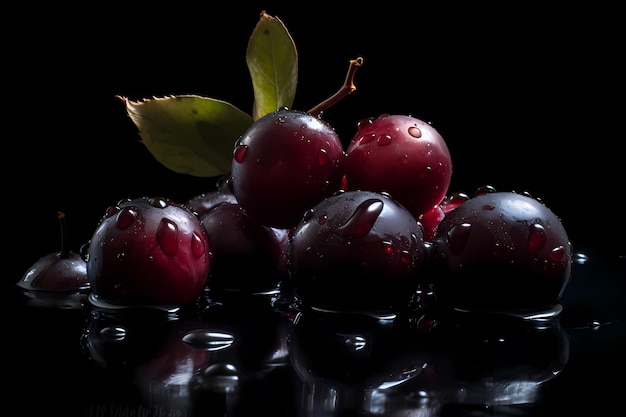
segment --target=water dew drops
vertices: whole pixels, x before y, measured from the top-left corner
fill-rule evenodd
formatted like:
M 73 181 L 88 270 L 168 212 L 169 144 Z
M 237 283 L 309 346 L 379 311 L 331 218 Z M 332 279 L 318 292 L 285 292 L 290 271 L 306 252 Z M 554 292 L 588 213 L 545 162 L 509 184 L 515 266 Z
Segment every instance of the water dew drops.
M 330 162 L 330 158 L 326 150 L 324 149 L 320 149 L 318 155 L 318 161 L 319 165 L 324 166 L 326 165 Z
M 175 222 L 166 218 L 162 218 L 156 232 L 156 238 L 159 245 L 164 253 L 168 255 L 173 256 L 177 254 L 178 248 L 178 227 Z
M 393 244 L 392 242 L 387 240 L 384 240 L 380 243 L 382 243 L 384 252 L 388 255 L 392 255 L 393 253 Z
M 185 334 L 182 339 L 184 343 L 194 348 L 212 351 L 224 349 L 229 347 L 235 342 L 235 336 L 229 333 L 212 331 L 205 329 L 198 329 Z
M 566 252 L 565 247 L 561 245 L 551 250 L 548 256 L 549 260 L 556 263 L 561 262 L 561 261 L 564 257 Z
M 162 198 L 148 198 L 147 200 L 149 205 L 156 208 L 160 208 L 162 209 L 167 207 L 169 202 Z
M 244 160 L 248 147 L 247 145 L 239 144 L 234 148 L 233 153 L 233 159 L 238 163 L 242 163 Z
M 374 134 L 367 134 L 369 135 L 364 135 L 360 138 L 359 143 L 362 144 L 366 144 L 376 139 L 378 135 Z
M 374 119 L 370 117 L 371 118 L 365 118 L 360 120 L 357 124 L 357 129 L 358 131 L 362 130 L 367 127 L 373 123 Z
M 105 210 L 104 219 L 109 218 L 118 213 L 120 209 L 118 206 L 110 206 Z
M 422 136 L 422 132 L 419 128 L 415 126 L 411 126 L 410 128 L 409 126 L 408 133 L 409 135 L 415 138 L 419 138 Z
M 311 208 L 304 213 L 302 220 L 305 222 L 307 222 L 311 220 L 315 212 L 315 210 Z
M 379 135 L 376 140 L 377 140 L 377 145 L 384 146 L 386 146 L 392 143 L 392 137 L 389 135 Z
M 135 221 L 137 217 L 137 213 L 136 210 L 129 208 L 124 208 L 119 211 L 116 218 L 116 226 L 120 229 L 125 229 L 131 226 Z
M 413 257 L 410 252 L 406 250 L 402 250 L 400 254 L 400 259 L 403 264 L 408 265 L 412 264 L 413 260 Z
M 199 258 L 205 255 L 206 248 L 205 247 L 204 242 L 198 234 L 197 232 L 193 232 L 192 236 L 191 237 L 191 252 L 195 257 Z
M 342 234 L 345 237 L 350 239 L 364 236 L 371 230 L 383 209 L 384 205 L 383 201 L 379 199 L 374 198 L 363 201 L 356 209 L 350 218 L 343 225 L 338 228 L 338 232 Z
M 100 330 L 100 334 L 105 337 L 117 340 L 121 340 L 125 338 L 127 333 L 127 332 L 126 328 L 119 326 L 109 326 L 105 327 Z
M 533 223 L 530 227 L 529 231 L 528 240 L 528 246 L 531 251 L 536 251 L 542 248 L 546 242 L 547 236 L 545 228 L 541 224 L 537 223 Z

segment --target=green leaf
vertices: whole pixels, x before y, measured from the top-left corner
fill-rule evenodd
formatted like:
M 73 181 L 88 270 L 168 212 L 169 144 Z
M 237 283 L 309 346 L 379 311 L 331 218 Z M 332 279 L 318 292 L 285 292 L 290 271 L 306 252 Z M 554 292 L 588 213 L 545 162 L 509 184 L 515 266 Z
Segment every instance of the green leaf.
M 232 154 L 235 143 L 253 122 L 252 117 L 227 102 L 195 95 L 183 95 L 134 101 L 123 97 L 119 97 L 125 104 L 128 115 L 138 128 L 142 142 L 159 162 L 174 172 L 200 177 L 210 177 L 224 175 L 231 170 Z
M 255 120 L 281 107 L 291 107 L 294 100 L 298 78 L 297 53 L 294 41 L 281 20 L 262 12 L 260 18 L 249 39 L 246 54 L 246 61 L 252 80 L 254 95 L 254 103 L 252 116 Z

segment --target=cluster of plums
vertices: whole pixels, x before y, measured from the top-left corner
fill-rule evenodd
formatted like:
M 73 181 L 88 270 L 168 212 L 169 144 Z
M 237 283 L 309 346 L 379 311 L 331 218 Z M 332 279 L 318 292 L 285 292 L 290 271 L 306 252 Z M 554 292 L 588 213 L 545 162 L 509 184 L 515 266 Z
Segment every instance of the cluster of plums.
M 409 115 L 386 114 L 359 122 L 356 134 L 345 149 L 334 129 L 318 116 L 283 107 L 257 120 L 233 145 L 232 169 L 215 189 L 184 202 L 144 197 L 121 201 L 107 210 L 81 255 L 85 264 L 84 281 L 74 278 L 74 283 L 88 284 L 93 296 L 115 305 L 190 305 L 206 290 L 216 296 L 241 293 L 254 294 L 287 287 L 298 306 L 346 311 L 386 311 L 406 308 L 421 284 L 431 285 L 441 305 L 474 309 L 535 309 L 556 303 L 569 280 L 573 253 L 568 236 L 558 217 L 539 200 L 517 192 L 502 192 L 486 186 L 472 195 L 448 194 L 453 165 L 445 141 L 430 124 Z M 30 289 L 51 289 L 36 282 L 44 267 L 32 268 L 19 284 Z

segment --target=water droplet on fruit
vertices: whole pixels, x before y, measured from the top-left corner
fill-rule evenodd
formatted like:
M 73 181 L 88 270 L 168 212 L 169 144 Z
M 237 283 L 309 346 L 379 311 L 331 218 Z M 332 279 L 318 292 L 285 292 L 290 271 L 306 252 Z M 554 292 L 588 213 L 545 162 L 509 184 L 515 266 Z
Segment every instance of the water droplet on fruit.
M 448 198 L 443 202 L 444 211 L 447 212 L 457 207 L 463 203 L 469 200 L 470 198 L 466 193 L 460 192 L 455 192 Z
M 200 330 L 195 330 L 188 333 L 183 336 L 182 341 L 193 348 L 211 351 L 219 350 L 230 347 L 233 343 L 235 339 L 233 335 L 229 333 L 217 332 L 204 329 L 198 329 Z
M 426 166 L 420 173 L 420 179 L 424 181 L 426 181 L 432 174 L 433 169 L 432 168 L 431 166 Z
M 391 241 L 382 241 L 381 244 L 382 242 L 384 252 L 388 255 L 392 255 L 393 253 L 393 246 Z
M 357 124 L 357 130 L 359 131 L 372 124 L 374 120 L 374 119 L 370 117 L 371 118 L 365 118 L 360 120 Z
M 392 141 L 392 137 L 389 135 L 381 135 L 377 137 L 377 144 L 381 146 L 385 146 L 389 145 Z
M 320 225 L 325 225 L 328 219 L 328 218 L 326 214 L 321 214 L 323 215 L 319 216 L 317 220 Z
M 108 218 L 112 217 L 114 215 L 119 212 L 120 208 L 117 206 L 110 206 L 106 209 L 104 217 L 105 219 Z
M 116 224 L 119 229 L 125 229 L 131 226 L 135 221 L 137 217 L 137 212 L 130 208 L 125 208 L 120 210 L 117 216 L 116 220 Z
M 308 209 L 304 214 L 302 219 L 304 222 L 308 222 L 313 216 L 315 211 L 312 209 Z
M 198 258 L 202 257 L 205 253 L 205 246 L 203 241 L 199 235 L 198 236 L 197 232 L 193 232 L 191 239 L 191 252 L 194 256 Z
M 318 163 L 322 166 L 324 166 L 328 164 L 330 160 L 330 158 L 326 150 L 324 149 L 320 149 L 318 155 Z
M 402 250 L 400 255 L 400 259 L 402 263 L 406 265 L 410 265 L 413 261 L 413 258 L 409 252 L 410 251 L 404 250 Z
M 549 261 L 550 260 L 557 263 L 561 262 L 564 257 L 566 252 L 564 247 L 563 246 L 559 246 L 555 248 L 548 254 Z
M 474 193 L 474 196 L 478 196 L 491 193 L 495 193 L 496 191 L 495 187 L 491 185 L 484 185 L 477 188 Z
M 468 223 L 464 223 L 453 226 L 448 233 L 447 237 L 448 245 L 453 254 L 458 255 L 462 252 L 466 245 L 468 240 L 471 229 L 471 225 Z
M 409 135 L 416 138 L 420 138 L 422 136 L 422 132 L 421 131 L 418 127 L 414 126 L 410 126 L 412 127 L 409 127 L 408 132 Z
M 160 198 L 150 198 L 149 197 L 148 202 L 152 207 L 159 208 L 165 208 L 168 206 L 168 202 L 164 199 Z
M 241 163 L 242 163 L 245 157 L 248 147 L 247 145 L 238 144 L 234 149 L 233 152 L 233 158 L 236 162 Z
M 350 218 L 342 226 L 338 227 L 338 232 L 349 239 L 361 237 L 367 234 L 374 225 L 384 206 L 383 201 L 374 198 L 363 201 L 356 209 Z
M 118 326 L 108 326 L 101 329 L 100 332 L 101 335 L 111 339 L 120 340 L 124 339 L 127 333 L 127 331 L 124 327 Z
M 178 228 L 176 224 L 172 221 L 166 218 L 162 218 L 160 223 L 157 229 L 156 236 L 157 241 L 163 252 L 168 255 L 172 256 L 176 255 L 178 248 Z
M 544 228 L 541 224 L 535 223 L 530 226 L 528 241 L 529 250 L 534 251 L 539 250 L 546 242 L 547 237 L 546 232 Z
M 486 204 L 482 206 L 483 211 L 484 210 L 491 211 L 495 209 L 495 206 L 491 204 Z
M 359 141 L 360 144 L 366 144 L 376 139 L 377 135 L 373 133 L 371 134 L 362 136 Z

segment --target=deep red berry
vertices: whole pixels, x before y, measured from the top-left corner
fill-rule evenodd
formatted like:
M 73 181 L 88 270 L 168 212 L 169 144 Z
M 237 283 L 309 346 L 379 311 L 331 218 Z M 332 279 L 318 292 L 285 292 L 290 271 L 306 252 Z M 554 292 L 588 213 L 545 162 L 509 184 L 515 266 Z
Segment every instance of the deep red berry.
M 490 192 L 473 197 L 447 213 L 439 225 L 434 244 L 437 261 L 443 267 L 441 273 L 437 275 L 440 299 L 454 305 L 475 309 L 498 309 L 537 308 L 556 303 L 570 279 L 573 251 L 566 230 L 558 217 L 540 201 L 529 196 L 511 192 Z
M 389 193 L 395 200 L 402 204 L 417 218 L 443 200 L 448 190 L 452 173 L 451 157 L 446 143 L 436 129 L 426 122 L 411 116 L 386 114 L 374 119 L 365 119 L 358 124 L 358 131 L 351 141 L 346 152 L 345 182 L 348 190 L 358 189 Z
M 119 202 L 116 206 L 110 207 L 94 232 L 88 247 L 87 273 L 93 293 L 101 300 L 116 304 L 139 304 L 182 305 L 193 302 L 204 288 L 210 269 L 209 241 L 199 217 L 189 208 L 166 199 L 143 197 Z
M 290 248 L 290 264 L 293 287 L 304 305 L 321 306 L 334 309 L 345 310 L 397 309 L 405 306 L 418 285 L 418 270 L 424 265 L 425 251 L 422 227 L 405 208 L 387 195 L 369 191 L 344 191 L 324 199 L 308 211 L 293 233 Z
M 295 226 L 301 218 L 305 211 L 340 188 L 343 174 L 345 155 L 342 144 L 335 130 L 327 123 L 318 117 L 305 112 L 283 108 L 260 118 L 244 133 L 235 146 L 233 155 L 231 184 L 233 192 L 242 208 L 252 217 L 267 226 L 287 229 Z

